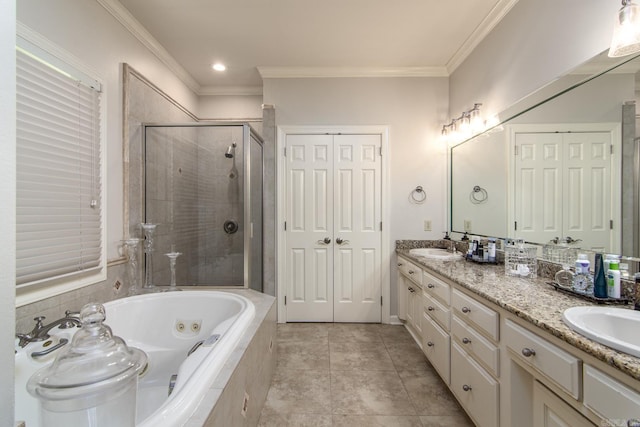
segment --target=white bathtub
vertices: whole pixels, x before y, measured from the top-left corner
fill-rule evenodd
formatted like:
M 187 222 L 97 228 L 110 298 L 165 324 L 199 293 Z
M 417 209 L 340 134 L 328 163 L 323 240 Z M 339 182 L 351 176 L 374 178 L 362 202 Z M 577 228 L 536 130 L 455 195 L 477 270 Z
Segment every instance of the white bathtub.
M 182 426 L 194 411 L 215 380 L 222 367 L 256 314 L 253 302 L 240 295 L 216 291 L 184 291 L 134 296 L 106 303 L 106 324 L 110 326 L 114 334 L 121 337 L 129 344 L 146 351 L 150 364 L 140 379 L 138 387 L 137 416 L 137 425 L 146 427 L 157 426 Z M 23 349 L 16 347 L 16 420 L 27 420 L 26 427 L 38 427 L 37 401 L 24 391 L 25 383 L 33 372 L 53 361 L 58 351 L 36 360 L 30 354 L 41 349 L 41 343 L 31 343 Z M 52 330 L 54 339 L 71 335 L 69 331 Z M 167 397 L 171 378 L 176 373 L 177 377 L 171 396 Z M 201 345 L 187 357 L 187 352 L 202 340 Z

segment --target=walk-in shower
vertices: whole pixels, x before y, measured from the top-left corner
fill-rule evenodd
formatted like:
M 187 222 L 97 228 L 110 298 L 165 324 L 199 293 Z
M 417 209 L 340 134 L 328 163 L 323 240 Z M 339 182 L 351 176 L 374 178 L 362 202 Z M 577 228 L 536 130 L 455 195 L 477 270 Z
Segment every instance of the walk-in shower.
M 169 262 L 165 254 L 174 251 L 182 253 L 176 264 L 177 285 L 248 287 L 262 292 L 263 268 L 263 169 L 262 138 L 246 123 L 194 123 L 190 124 L 144 124 L 144 222 L 158 224 L 153 255 L 153 274 L 155 286 L 169 284 L 170 278 Z

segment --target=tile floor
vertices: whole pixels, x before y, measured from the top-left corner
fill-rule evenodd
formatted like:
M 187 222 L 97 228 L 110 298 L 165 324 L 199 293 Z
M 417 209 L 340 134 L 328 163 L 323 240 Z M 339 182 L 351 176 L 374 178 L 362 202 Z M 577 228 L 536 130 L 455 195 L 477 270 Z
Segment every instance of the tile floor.
M 259 427 L 327 427 L 331 426 L 358 427 L 447 427 L 451 426 L 462 427 L 473 425 L 413 339 L 403 326 L 372 324 L 340 324 L 292 323 L 278 325 L 278 365 L 259 422 Z

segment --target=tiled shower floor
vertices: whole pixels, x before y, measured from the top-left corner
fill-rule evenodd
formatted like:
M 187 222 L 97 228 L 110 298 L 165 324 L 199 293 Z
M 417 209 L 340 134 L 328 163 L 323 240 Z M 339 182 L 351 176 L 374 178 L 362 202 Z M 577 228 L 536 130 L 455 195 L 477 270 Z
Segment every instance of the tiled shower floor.
M 316 427 L 342 426 L 349 427 L 395 427 L 464 427 L 473 425 L 404 327 L 378 324 L 339 324 L 291 323 L 278 325 L 278 365 L 260 419 L 259 426 Z

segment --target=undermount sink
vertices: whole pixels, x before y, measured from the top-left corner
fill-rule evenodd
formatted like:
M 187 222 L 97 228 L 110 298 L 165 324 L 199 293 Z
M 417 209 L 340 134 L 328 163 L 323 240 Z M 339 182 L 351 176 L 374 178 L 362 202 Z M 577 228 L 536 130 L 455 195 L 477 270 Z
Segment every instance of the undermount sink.
M 445 249 L 437 248 L 417 248 L 415 249 L 410 249 L 409 253 L 412 255 L 424 257 L 430 259 L 434 259 L 446 261 L 449 261 L 462 259 L 462 255 L 459 253 L 451 253 Z
M 586 306 L 582 307 L 573 307 L 564 311 L 563 320 L 567 326 L 576 332 L 602 344 L 624 353 L 640 357 L 640 312 L 628 309 L 600 306 Z

